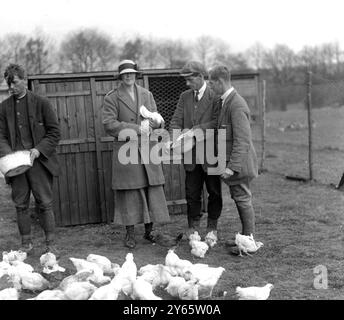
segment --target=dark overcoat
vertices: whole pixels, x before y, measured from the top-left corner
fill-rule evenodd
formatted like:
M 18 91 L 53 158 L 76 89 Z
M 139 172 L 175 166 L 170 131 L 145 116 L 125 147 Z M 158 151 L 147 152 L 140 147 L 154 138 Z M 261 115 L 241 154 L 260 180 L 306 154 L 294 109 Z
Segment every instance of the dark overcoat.
M 216 130 L 217 126 L 218 112 L 218 107 L 217 98 L 214 92 L 207 85 L 203 95 L 199 102 L 195 102 L 194 95 L 194 91 L 191 89 L 185 91 L 181 94 L 175 111 L 170 123 L 170 132 L 171 138 L 173 129 L 202 129 L 205 138 L 206 129 L 212 129 Z M 197 161 L 196 154 L 197 142 L 192 150 L 192 163 L 186 163 L 185 159 L 191 155 L 184 154 L 184 167 L 186 171 L 191 171 L 195 168 Z M 205 171 L 208 166 L 206 154 L 204 157 L 204 163 L 201 163 Z M 214 136 L 209 136 L 208 140 L 216 138 Z M 207 141 L 199 140 L 205 145 Z M 214 156 L 216 153 L 216 148 L 214 151 Z M 206 150 L 206 145 L 203 149 Z
M 54 176 L 58 175 L 59 171 L 59 165 L 56 152 L 56 148 L 60 139 L 60 129 L 57 117 L 55 112 L 47 98 L 38 95 L 28 90 L 25 98 L 27 101 L 29 122 L 32 135 L 33 143 L 34 147 L 40 152 L 40 156 L 35 161 L 40 161 L 48 170 Z M 0 158 L 15 151 L 16 137 L 15 112 L 15 100 L 14 96 L 10 96 L 1 103 L 0 108 Z
M 164 175 L 160 164 L 147 163 L 141 164 L 141 152 L 142 150 L 140 142 L 133 139 L 130 142 L 126 141 L 120 141 L 119 137 L 121 132 L 125 129 L 132 129 L 140 138 L 140 126 L 143 119 L 139 112 L 139 108 L 142 104 L 151 112 L 158 111 L 152 93 L 139 85 L 135 84 L 135 88 L 137 95 L 137 102 L 134 102 L 125 90 L 122 84 L 119 87 L 109 92 L 104 99 L 102 114 L 104 127 L 107 133 L 115 138 L 113 145 L 112 178 L 112 188 L 115 190 L 125 190 L 142 188 L 147 186 L 147 181 L 150 186 L 161 185 L 165 183 Z M 130 144 L 138 149 L 138 164 L 129 163 L 123 164 L 119 159 L 119 155 L 120 149 L 126 144 Z M 150 150 L 155 143 L 151 141 L 149 145 Z
M 250 110 L 245 100 L 238 94 L 236 90 L 233 90 L 224 102 L 224 104 L 220 112 L 218 124 L 219 129 L 225 129 L 226 131 L 225 139 L 226 147 L 226 167 L 227 167 L 234 171 L 234 175 L 225 181 L 229 185 L 245 183 L 258 176 L 258 166 L 256 152 L 252 141 L 252 137 L 250 125 Z M 219 147 L 221 147 L 221 141 L 219 141 Z

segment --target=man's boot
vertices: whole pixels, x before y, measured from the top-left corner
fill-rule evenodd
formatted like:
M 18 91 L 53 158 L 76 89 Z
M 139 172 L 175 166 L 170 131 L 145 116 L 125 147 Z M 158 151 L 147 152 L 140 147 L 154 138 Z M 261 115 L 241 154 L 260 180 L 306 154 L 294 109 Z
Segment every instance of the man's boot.
M 56 248 L 55 237 L 55 217 L 53 211 L 50 209 L 45 210 L 39 209 L 38 212 L 39 221 L 41 226 L 44 231 L 45 235 L 45 248 L 44 252 L 47 253 L 49 252 L 54 254 L 58 260 L 59 256 L 60 258 L 60 253 L 58 249 Z
M 155 243 L 156 241 L 155 237 L 151 234 L 153 226 L 153 225 L 152 221 L 151 223 L 146 223 L 144 224 L 145 228 L 145 232 L 143 238 L 151 242 L 151 243 Z
M 212 219 L 208 217 L 207 222 L 207 232 L 214 231 L 218 230 L 217 229 L 217 221 L 219 220 L 215 219 Z
M 254 210 L 252 206 L 244 207 L 239 207 L 237 204 L 237 209 L 239 214 L 242 225 L 242 234 L 244 235 L 248 235 L 255 234 L 255 215 Z
M 125 246 L 132 249 L 136 247 L 136 243 L 134 231 L 134 225 L 128 225 L 130 226 L 126 226 Z
M 19 250 L 27 253 L 28 254 L 33 254 L 33 245 L 31 237 L 31 217 L 28 209 L 17 209 L 17 223 L 20 235 L 21 235 L 21 246 Z

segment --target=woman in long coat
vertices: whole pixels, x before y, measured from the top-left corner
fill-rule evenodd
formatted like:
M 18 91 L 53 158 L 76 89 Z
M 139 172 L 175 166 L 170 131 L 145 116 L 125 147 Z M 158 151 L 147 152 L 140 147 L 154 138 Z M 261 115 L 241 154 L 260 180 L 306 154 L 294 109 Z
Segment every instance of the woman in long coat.
M 149 128 L 144 127 L 144 119 L 140 114 L 140 108 L 143 104 L 151 112 L 157 111 L 156 103 L 151 92 L 136 84 L 137 65 L 132 60 L 123 60 L 119 65 L 118 69 L 121 80 L 119 87 L 109 92 L 104 98 L 103 111 L 103 124 L 106 132 L 115 138 L 113 147 L 112 174 L 112 188 L 114 192 L 114 201 L 115 205 L 114 214 L 114 223 L 125 225 L 126 229 L 125 245 L 133 249 L 136 245 L 134 230 L 136 224 L 144 223 L 145 227 L 144 239 L 154 243 L 156 241 L 151 233 L 154 221 L 161 223 L 170 221 L 163 186 L 165 181 L 161 165 L 152 163 L 148 154 L 154 142 L 148 142 L 149 148 L 143 148 L 142 144 L 141 133 L 158 128 L 162 125 L 153 120 L 149 120 Z M 122 160 L 126 158 L 125 152 L 128 148 L 137 152 L 132 155 L 131 162 Z M 131 128 L 131 139 L 126 137 Z M 148 161 L 141 161 L 144 156 Z

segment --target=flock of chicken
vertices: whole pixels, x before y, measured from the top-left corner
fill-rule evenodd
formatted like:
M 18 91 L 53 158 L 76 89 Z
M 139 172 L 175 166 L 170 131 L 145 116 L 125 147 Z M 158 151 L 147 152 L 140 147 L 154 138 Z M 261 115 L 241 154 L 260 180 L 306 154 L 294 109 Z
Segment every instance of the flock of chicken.
M 40 263 L 43 269 L 42 273 L 37 273 L 31 265 L 24 262 L 27 257 L 25 252 L 17 251 L 3 252 L 0 264 L 0 300 L 18 300 L 22 289 L 40 294 L 28 300 L 117 300 L 122 295 L 134 300 L 162 300 L 162 298 L 156 295 L 157 288 L 164 289 L 171 297 L 183 300 L 195 300 L 211 298 L 214 288 L 225 269 L 221 267 L 212 267 L 206 264 L 200 263 L 193 264 L 188 260 L 180 259 L 173 249 L 169 249 L 165 259 L 165 264 L 148 264 L 138 269 L 132 253 L 127 253 L 125 260 L 121 266 L 112 262 L 104 256 L 93 254 L 89 254 L 86 259 L 69 258 L 76 270 L 75 274 L 63 278 L 57 287 L 53 289 L 50 282 L 42 274 L 49 274 L 55 272 L 63 273 L 65 269 L 59 265 L 54 254 L 50 253 L 43 254 L 40 258 Z M 269 284 L 263 287 L 236 288 L 237 299 L 264 300 L 268 298 L 273 285 Z M 197 232 L 189 236 L 192 254 L 203 258 L 209 247 L 217 244 L 215 235 L 208 234 L 207 242 L 202 242 Z M 241 245 L 239 249 L 246 253 L 251 251 Z

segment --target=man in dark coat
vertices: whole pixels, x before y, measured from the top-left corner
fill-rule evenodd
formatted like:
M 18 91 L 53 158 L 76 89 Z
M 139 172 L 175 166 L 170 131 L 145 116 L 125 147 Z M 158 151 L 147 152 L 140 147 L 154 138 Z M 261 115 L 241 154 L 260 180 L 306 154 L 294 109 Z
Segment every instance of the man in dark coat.
M 54 110 L 48 100 L 26 89 L 25 71 L 20 65 L 10 64 L 5 71 L 4 76 L 12 95 L 1 103 L 0 112 L 0 158 L 19 150 L 29 150 L 32 166 L 29 170 L 21 174 L 6 178 L 6 182 L 10 184 L 12 189 L 12 199 L 15 205 L 17 214 L 17 223 L 22 243 L 21 250 L 32 254 L 33 245 L 31 237 L 31 219 L 29 209 L 31 191 L 35 199 L 39 220 L 45 234 L 45 252 L 50 252 L 59 255 L 54 245 L 55 221 L 53 210 L 53 177 L 58 174 L 58 163 L 56 150 L 60 137 L 60 132 L 58 120 Z
M 190 129 L 194 132 L 201 130 L 205 135 L 206 129 L 214 132 L 217 127 L 217 122 L 218 112 L 215 94 L 206 83 L 207 72 L 204 66 L 198 61 L 188 61 L 180 72 L 185 78 L 187 85 L 190 89 L 183 92 L 180 97 L 175 111 L 170 123 L 170 132 L 173 136 L 173 130 L 178 129 L 182 130 L 186 129 Z M 184 154 L 184 167 L 186 174 L 185 185 L 186 191 L 188 230 L 186 234 L 187 236 L 195 230 L 199 231 L 201 215 L 201 202 L 203 186 L 205 184 L 209 195 L 208 202 L 207 232 L 213 231 L 217 235 L 217 223 L 221 213 L 222 207 L 221 182 L 219 175 L 208 174 L 208 170 L 207 155 L 202 159 L 197 158 L 196 148 L 198 147 L 196 142 L 194 147 L 191 151 L 191 157 Z M 198 143 L 207 143 L 206 139 Z M 214 139 L 214 135 L 210 135 L 210 139 Z M 191 158 L 191 161 L 187 161 L 187 158 Z M 206 146 L 203 150 L 207 150 Z
M 231 85 L 231 75 L 229 69 L 225 66 L 219 65 L 212 68 L 209 72 L 209 84 L 216 94 L 221 95 L 221 109 L 218 121 L 218 129 L 226 129 L 225 141 L 218 141 L 219 148 L 221 148 L 221 143 L 225 143 L 226 147 L 226 167 L 220 176 L 229 187 L 231 196 L 235 203 L 242 223 L 242 234 L 247 236 L 254 235 L 255 231 L 255 213 L 252 204 L 252 194 L 250 190 L 250 183 L 252 179 L 258 176 L 258 166 L 256 153 L 253 145 L 250 124 L 250 111 L 246 102 Z M 230 243 L 234 246 L 234 242 Z

